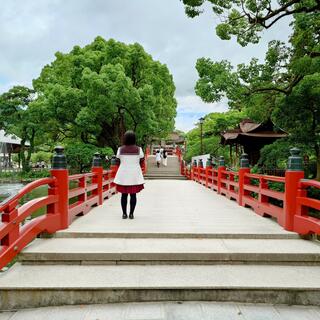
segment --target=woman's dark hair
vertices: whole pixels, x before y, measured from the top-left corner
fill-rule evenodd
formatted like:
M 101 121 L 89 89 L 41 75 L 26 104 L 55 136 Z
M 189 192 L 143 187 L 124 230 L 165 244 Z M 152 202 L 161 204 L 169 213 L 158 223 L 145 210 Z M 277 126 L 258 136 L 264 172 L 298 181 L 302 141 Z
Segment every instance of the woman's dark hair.
M 130 130 L 128 132 L 127 130 L 125 134 L 124 135 L 123 140 L 123 144 L 126 145 L 135 145 L 136 143 L 136 136 L 134 132 Z

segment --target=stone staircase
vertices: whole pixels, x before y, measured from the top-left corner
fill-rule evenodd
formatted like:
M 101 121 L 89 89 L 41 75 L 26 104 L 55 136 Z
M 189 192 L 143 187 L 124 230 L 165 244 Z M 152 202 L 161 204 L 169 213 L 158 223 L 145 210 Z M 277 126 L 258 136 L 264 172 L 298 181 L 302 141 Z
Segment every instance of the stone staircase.
M 127 234 L 119 234 L 117 238 L 67 238 L 37 239 L 21 254 L 19 262 L 9 271 L 4 279 L 0 279 L 0 302 L 1 310 L 48 306 L 124 302 L 161 301 L 229 301 L 255 303 L 320 305 L 320 249 L 317 244 L 292 237 L 285 239 L 215 239 L 195 238 L 179 238 L 174 239 L 148 238 L 127 239 Z
M 177 156 L 168 156 L 167 160 L 167 164 L 166 168 L 161 162 L 159 169 L 156 164 L 155 158 L 156 157 L 152 155 L 148 157 L 147 164 L 147 172 L 145 176 L 146 180 L 156 179 L 160 179 L 181 180 L 186 180 L 186 178 L 180 174 L 180 165 Z

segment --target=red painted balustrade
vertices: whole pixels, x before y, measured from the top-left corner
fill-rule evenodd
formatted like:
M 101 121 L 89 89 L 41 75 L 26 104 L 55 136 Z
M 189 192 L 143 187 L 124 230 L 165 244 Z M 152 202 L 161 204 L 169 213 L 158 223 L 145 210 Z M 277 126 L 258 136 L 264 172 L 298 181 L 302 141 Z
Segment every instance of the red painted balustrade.
M 308 197 L 308 188 L 313 188 L 320 189 L 320 182 L 311 180 L 307 180 L 301 179 L 299 182 L 298 187 L 296 205 L 296 213 L 294 217 L 294 221 L 295 231 L 299 233 L 304 234 L 311 233 L 320 234 L 320 220 L 316 218 L 309 215 L 310 211 L 313 210 L 320 212 L 320 202 L 319 200 Z
M 148 147 L 147 146 L 144 154 L 144 160 L 142 164 L 141 165 L 142 170 L 143 174 L 146 174 L 147 170 L 147 161 L 150 154 L 150 148 Z
M 178 159 L 180 163 L 182 159 L 182 152 L 179 146 L 176 146 L 174 153 L 175 153 L 175 154 L 178 158 Z
M 83 215 L 89 212 L 92 207 L 102 204 L 104 199 L 106 199 L 116 192 L 113 180 L 118 166 L 113 165 L 110 170 L 105 170 L 101 167 L 93 167 L 91 173 L 69 175 L 67 169 L 59 169 L 51 170 L 51 177 L 37 180 L 25 186 L 13 197 L 0 204 L 0 212 L 2 219 L 0 226 L 0 269 L 7 265 L 25 246 L 41 233 L 52 233 L 67 228 L 78 215 Z M 29 201 L 22 205 L 20 204 L 22 197 L 39 187 L 47 186 L 48 190 L 48 195 Z M 26 221 L 34 212 L 42 208 L 46 208 L 46 213 L 29 221 Z
M 237 201 L 240 206 L 245 206 L 250 207 L 258 214 L 262 216 L 275 218 L 284 229 L 302 234 L 320 234 L 320 200 L 311 197 L 308 193 L 308 189 L 312 188 L 318 189 L 320 195 L 320 182 L 312 180 L 303 179 L 305 173 L 301 170 L 287 170 L 284 177 L 256 174 L 250 173 L 249 167 L 240 168 L 238 172 L 227 169 L 224 165 L 217 168 L 210 166 L 204 168 L 200 165 L 194 165 L 189 169 L 181 159 L 181 174 L 185 176 L 189 179 L 197 182 L 208 188 L 213 190 L 229 199 Z M 275 184 L 278 190 L 274 190 Z

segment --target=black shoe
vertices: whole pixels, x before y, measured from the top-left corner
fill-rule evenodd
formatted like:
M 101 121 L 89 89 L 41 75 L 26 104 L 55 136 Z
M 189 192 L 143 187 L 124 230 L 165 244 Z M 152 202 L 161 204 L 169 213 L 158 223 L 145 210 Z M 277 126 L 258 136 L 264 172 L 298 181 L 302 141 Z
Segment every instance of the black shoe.
M 128 218 L 127 214 L 123 214 L 122 217 L 123 219 L 127 219 Z
M 129 214 L 129 219 L 134 219 L 134 215 L 133 214 Z

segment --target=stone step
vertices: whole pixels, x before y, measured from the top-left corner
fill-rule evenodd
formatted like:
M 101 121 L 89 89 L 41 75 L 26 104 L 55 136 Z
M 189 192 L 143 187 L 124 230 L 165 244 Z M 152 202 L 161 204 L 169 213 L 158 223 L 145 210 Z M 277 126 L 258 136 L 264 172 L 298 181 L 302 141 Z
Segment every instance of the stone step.
M 165 172 L 160 172 L 154 171 L 156 172 L 147 172 L 146 176 L 182 176 L 179 171 Z
M 19 261 L 26 264 L 43 264 L 126 264 L 130 263 L 137 264 L 259 264 L 297 264 L 320 265 L 320 245 L 312 241 L 294 240 L 284 240 L 234 239 L 122 239 L 92 238 L 78 238 L 72 239 L 55 238 L 51 239 L 38 239 L 31 243 L 19 256 Z
M 320 266 L 312 266 L 220 265 L 164 265 L 160 266 L 136 265 L 102 265 L 90 266 L 46 265 L 38 266 L 17 264 L 10 269 L 0 275 L 0 310 L 76 304 L 96 304 L 116 302 L 175 301 L 222 301 L 300 305 L 320 305 Z
M 146 178 L 144 179 L 149 180 L 160 180 L 158 179 L 165 180 L 187 180 L 187 178 L 183 176 L 150 176 L 148 175 L 144 177 Z
M 131 228 L 124 230 L 117 230 L 109 231 L 103 228 L 102 230 L 99 229 L 87 231 L 79 229 L 79 230 L 68 229 L 56 232 L 53 238 L 100 238 L 133 239 L 182 239 L 242 239 L 264 239 L 262 240 L 273 239 L 275 240 L 280 239 L 300 239 L 298 234 L 292 233 L 281 233 L 259 232 L 253 233 L 242 231 L 231 233 L 227 233 L 223 231 L 219 232 L 214 232 L 188 231 L 167 230 L 155 231 L 146 231 L 142 229 L 138 230 L 134 230 Z M 136 217 L 135 220 L 139 220 Z
M 179 174 L 180 172 L 180 168 L 171 168 L 173 169 L 167 168 L 160 168 L 162 167 L 158 168 L 157 167 L 153 168 L 148 168 L 147 173 L 159 174 L 162 173 L 160 174 L 170 173 Z

